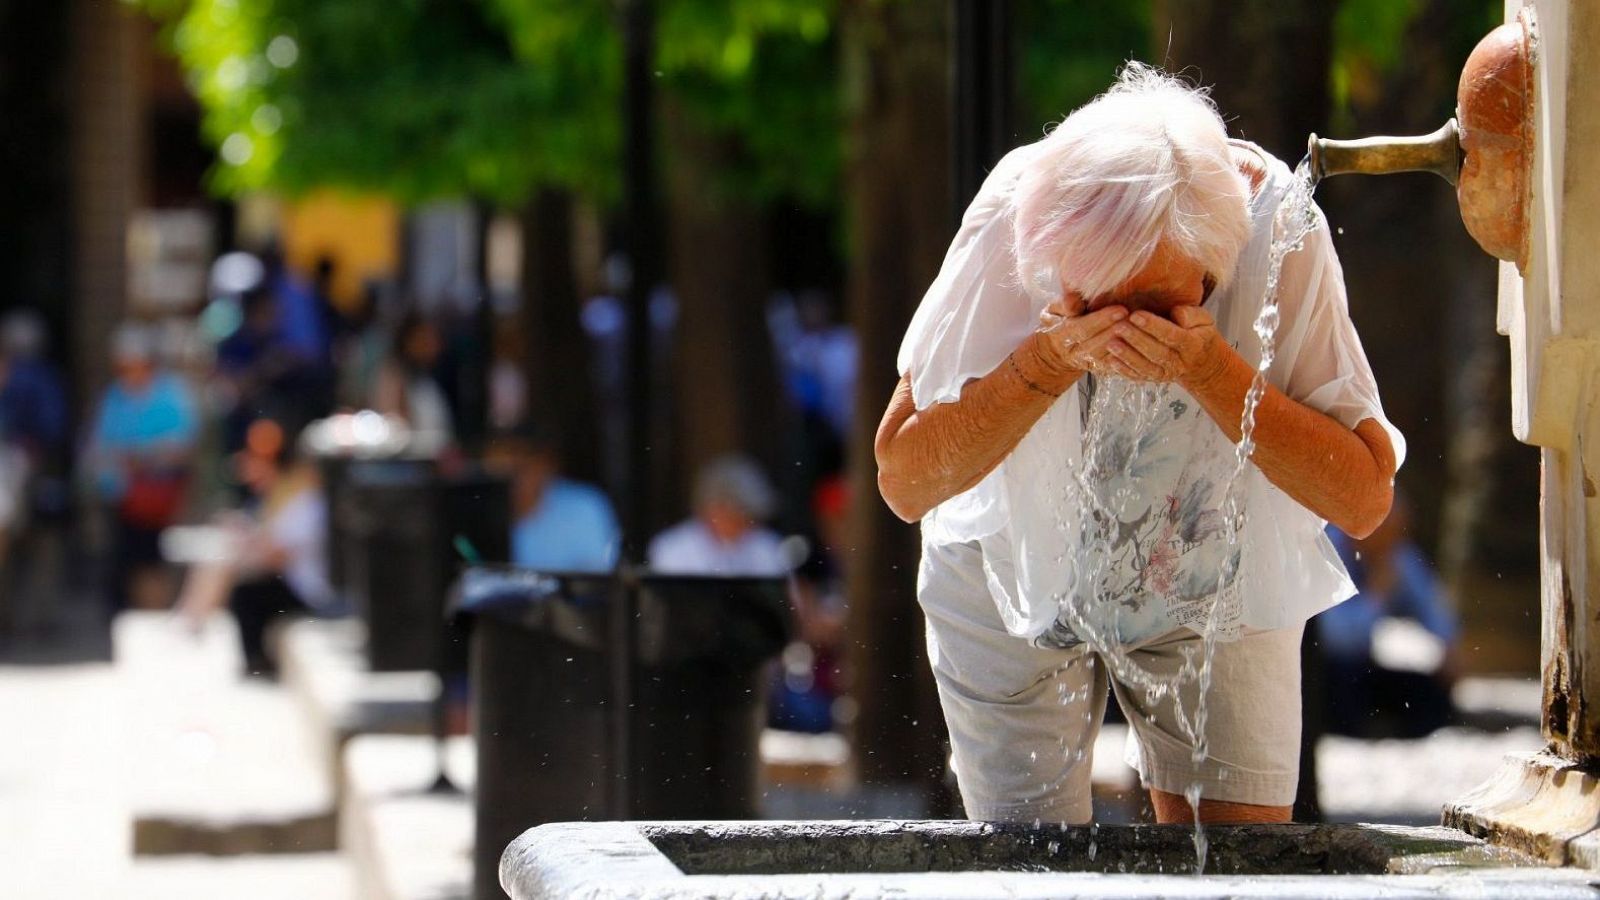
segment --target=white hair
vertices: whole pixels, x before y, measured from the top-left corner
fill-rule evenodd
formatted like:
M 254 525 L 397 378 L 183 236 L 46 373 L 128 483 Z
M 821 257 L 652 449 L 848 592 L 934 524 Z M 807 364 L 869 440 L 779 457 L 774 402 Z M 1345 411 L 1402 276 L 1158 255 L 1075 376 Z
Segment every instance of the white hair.
M 695 487 L 694 498 L 697 508 L 719 502 L 729 503 L 739 508 L 754 520 L 766 520 L 776 511 L 777 495 L 760 466 L 750 459 L 739 455 L 728 455 L 712 460 L 699 471 Z
M 1089 298 L 1104 295 L 1141 270 L 1162 242 L 1203 266 L 1220 287 L 1226 285 L 1251 231 L 1248 182 L 1233 161 L 1224 124 L 1207 92 L 1142 63 L 1128 62 L 1109 91 L 1069 115 L 1042 143 L 1040 154 L 1019 177 L 1014 196 L 1014 225 L 1020 279 L 1027 288 L 1054 297 L 1065 287 Z

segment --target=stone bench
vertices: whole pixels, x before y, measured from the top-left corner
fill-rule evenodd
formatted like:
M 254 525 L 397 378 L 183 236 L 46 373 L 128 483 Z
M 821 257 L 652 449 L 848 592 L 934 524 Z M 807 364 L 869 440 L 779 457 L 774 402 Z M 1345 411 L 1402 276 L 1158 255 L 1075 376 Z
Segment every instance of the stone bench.
M 343 774 L 342 751 L 344 744 L 355 736 L 366 734 L 432 734 L 434 705 L 439 689 L 437 675 L 427 671 L 369 672 L 363 650 L 366 637 L 362 622 L 352 619 L 302 619 L 289 623 L 280 634 L 281 682 L 299 704 L 319 752 L 336 786 Z
M 133 849 L 136 854 L 183 854 L 310 853 L 335 849 L 334 788 L 298 706 L 278 685 L 242 678 L 237 632 L 230 618 L 218 615 L 199 631 L 168 613 L 129 612 L 119 615 L 113 626 L 113 647 L 119 694 L 127 726 L 129 804 L 133 821 Z
M 218 858 L 193 856 L 145 857 L 135 862 L 119 880 L 115 896 L 143 900 L 164 900 L 168 898 L 226 898 L 232 900 L 350 900 L 353 883 L 349 865 L 340 853 L 314 853 L 313 854 Z
M 461 792 L 435 793 L 428 791 L 437 773 L 436 746 L 431 738 L 397 735 L 368 735 L 351 738 L 344 746 L 339 843 L 353 862 L 359 900 L 452 900 L 470 895 L 472 877 L 474 752 L 471 738 L 452 738 L 447 746 L 446 765 L 451 779 Z

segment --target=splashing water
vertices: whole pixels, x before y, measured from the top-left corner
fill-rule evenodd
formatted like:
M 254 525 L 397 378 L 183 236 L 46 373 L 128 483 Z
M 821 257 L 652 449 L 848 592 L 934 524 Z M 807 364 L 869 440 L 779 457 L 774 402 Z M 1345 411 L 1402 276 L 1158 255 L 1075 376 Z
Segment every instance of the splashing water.
M 1073 468 L 1065 488 L 1045 485 L 1064 494 L 1066 502 L 1057 505 L 1057 525 L 1063 534 L 1076 534 L 1080 555 L 1069 588 L 1054 599 L 1061 608 L 1060 621 L 1106 664 L 1112 677 L 1129 689 L 1143 691 L 1147 704 L 1172 702 L 1180 729 L 1191 745 L 1191 758 L 1197 772 L 1208 756 L 1207 705 L 1216 643 L 1222 635 L 1236 636 L 1241 612 L 1239 593 L 1226 590 L 1239 566 L 1237 553 L 1224 553 L 1205 614 L 1198 655 L 1191 646 L 1183 648 L 1183 660 L 1176 679 L 1159 679 L 1132 660 L 1118 633 L 1122 606 L 1111 581 L 1111 548 L 1115 530 L 1139 495 L 1133 484 L 1142 446 L 1138 443 L 1118 454 L 1106 439 L 1106 423 L 1114 418 L 1134 435 L 1146 432 L 1165 411 L 1161 386 L 1107 379 L 1093 390 L 1083 425 L 1084 458 Z M 1232 468 L 1223 484 L 1220 504 L 1222 539 L 1227 549 L 1237 548 L 1246 510 L 1240 490 L 1254 448 L 1255 416 L 1268 385 L 1267 377 L 1274 360 L 1279 322 L 1278 288 L 1285 257 L 1301 248 L 1318 219 L 1312 196 L 1316 183 L 1307 162 L 1300 163 L 1274 214 L 1263 301 L 1253 327 L 1260 344 L 1260 357 L 1244 400 Z M 1199 813 L 1203 785 L 1197 780 L 1183 792 L 1195 817 L 1196 874 L 1203 874 L 1209 845 Z M 1196 697 L 1192 711 L 1184 710 L 1180 690 L 1194 684 Z M 1077 521 L 1068 521 L 1068 510 L 1078 512 Z

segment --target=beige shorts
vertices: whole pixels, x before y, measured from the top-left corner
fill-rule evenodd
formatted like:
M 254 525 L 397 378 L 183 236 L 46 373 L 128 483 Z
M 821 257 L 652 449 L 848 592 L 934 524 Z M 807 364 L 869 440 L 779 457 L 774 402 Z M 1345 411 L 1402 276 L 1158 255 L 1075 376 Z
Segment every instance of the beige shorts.
M 1086 649 L 1052 650 L 1037 648 L 1005 631 L 985 582 L 976 544 L 925 545 L 917 593 L 926 616 L 929 653 L 952 743 L 952 762 L 969 818 L 988 821 L 1085 823 L 1091 820 L 1090 774 L 1094 747 L 1110 688 L 1130 721 L 1128 759 L 1146 787 L 1181 794 L 1198 779 L 1204 798 L 1271 806 L 1291 806 L 1296 792 L 1301 730 L 1300 645 L 1303 626 L 1251 633 L 1216 645 L 1207 708 L 1207 757 L 1197 767 L 1171 696 L 1151 704 L 1142 690 L 1130 689 L 1110 676 L 1104 661 Z M 1129 656 L 1141 669 L 1174 682 L 1187 652 L 1199 652 L 1200 637 L 1183 629 L 1134 648 Z M 1185 709 L 1192 710 L 1197 689 L 1191 681 L 1182 692 Z

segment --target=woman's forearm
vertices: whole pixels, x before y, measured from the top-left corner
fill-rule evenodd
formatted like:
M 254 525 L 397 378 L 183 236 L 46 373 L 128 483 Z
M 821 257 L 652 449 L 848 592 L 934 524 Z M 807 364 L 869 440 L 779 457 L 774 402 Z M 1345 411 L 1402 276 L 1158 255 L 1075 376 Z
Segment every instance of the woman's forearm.
M 1256 411 L 1252 460 L 1271 482 L 1307 508 L 1356 538 L 1367 536 L 1387 517 L 1392 501 L 1396 458 L 1387 434 L 1377 420 L 1365 419 L 1352 430 L 1335 420 L 1288 397 L 1282 391 L 1269 385 Z M 1229 439 L 1238 442 L 1245 397 L 1255 372 L 1250 365 L 1230 349 L 1215 370 L 1185 386 Z
M 974 486 L 1007 456 L 1060 395 L 1074 384 L 1081 373 L 1051 363 L 1040 342 L 1045 338 L 1034 333 L 991 373 L 967 384 L 955 402 L 934 404 L 920 411 L 915 408 L 908 377 L 902 379 L 880 424 L 875 443 L 880 492 L 891 509 L 906 522 L 917 521 L 939 503 Z

